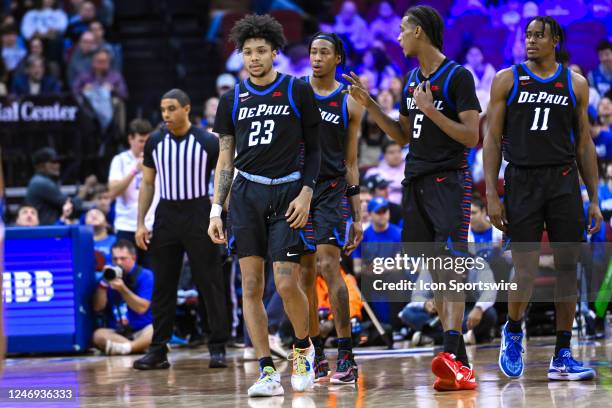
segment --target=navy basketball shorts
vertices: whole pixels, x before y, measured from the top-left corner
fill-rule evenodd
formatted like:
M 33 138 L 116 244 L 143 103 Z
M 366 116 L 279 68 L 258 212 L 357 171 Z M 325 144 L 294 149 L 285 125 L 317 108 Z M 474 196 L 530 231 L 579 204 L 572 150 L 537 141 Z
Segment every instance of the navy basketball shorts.
M 440 243 L 440 249 L 464 251 L 466 247 L 471 211 L 472 181 L 469 169 L 442 171 L 413 178 L 404 182 L 403 203 L 402 201 L 404 222 L 402 232 L 402 241 L 409 243 Z M 431 250 L 439 251 L 432 247 Z
M 504 176 L 505 188 L 504 203 L 508 222 L 507 233 L 511 243 L 534 243 L 534 245 L 515 245 L 512 249 L 536 250 L 540 248 L 543 230 L 546 229 L 551 244 L 576 243 L 584 241 L 586 225 L 577 169 L 574 163 L 560 166 L 529 168 L 521 168 L 510 165 L 506 168 Z
M 249 181 L 239 174 L 232 185 L 228 218 L 228 245 L 231 253 L 235 254 L 240 258 L 251 256 L 256 256 L 264 258 L 269 255 L 273 262 L 287 262 L 300 263 L 300 257 L 303 252 L 303 244 L 300 234 L 300 230 L 291 228 L 288 223 L 285 215 L 289 205 L 298 195 L 302 188 L 302 180 L 276 185 L 267 185 Z
M 346 226 L 349 216 L 349 206 L 346 194 L 347 183 L 344 177 L 340 177 L 317 183 L 314 190 L 308 221 L 301 234 L 304 244 L 306 253 L 315 253 L 317 245 L 325 244 L 334 245 L 340 248 L 344 247 L 345 241 Z

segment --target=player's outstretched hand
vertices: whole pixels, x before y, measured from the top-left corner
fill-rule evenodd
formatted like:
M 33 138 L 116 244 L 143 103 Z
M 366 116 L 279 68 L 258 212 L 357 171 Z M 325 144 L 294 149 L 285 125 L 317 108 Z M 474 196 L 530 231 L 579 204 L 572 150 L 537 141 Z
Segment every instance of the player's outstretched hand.
M 296 229 L 304 227 L 308 220 L 310 205 L 313 193 L 311 188 L 307 187 L 303 187 L 300 193 L 289 205 L 285 215 L 291 228 Z
M 347 241 L 343 249 L 346 256 L 350 256 L 353 251 L 358 247 L 362 240 L 363 236 L 363 227 L 361 222 L 354 222 L 350 224 L 349 232 L 349 236 Z
M 228 244 L 224 233 L 223 226 L 223 220 L 219 217 L 210 217 L 210 222 L 208 230 L 208 234 L 212 241 L 216 244 Z
M 496 196 L 488 199 L 488 212 L 489 218 L 492 224 L 498 229 L 504 232 L 507 232 L 507 226 L 508 222 L 506 216 L 505 208 L 498 196 Z
M 355 73 L 351 71 L 350 76 L 345 74 L 342 75 L 345 80 L 350 84 L 347 90 L 342 92 L 347 93 L 356 101 L 361 105 L 367 108 L 370 103 L 373 103 L 373 100 L 369 94 L 365 87 L 361 82 L 359 78 Z
M 590 203 L 588 209 L 588 233 L 593 234 L 597 233 L 600 229 L 603 218 L 601 211 L 597 203 Z M 596 223 L 593 226 L 593 220 Z
M 151 236 L 151 232 L 147 230 L 145 226 L 141 226 L 137 228 L 135 235 L 136 246 L 137 245 L 140 249 L 144 250 L 148 250 L 148 245 L 150 242 Z

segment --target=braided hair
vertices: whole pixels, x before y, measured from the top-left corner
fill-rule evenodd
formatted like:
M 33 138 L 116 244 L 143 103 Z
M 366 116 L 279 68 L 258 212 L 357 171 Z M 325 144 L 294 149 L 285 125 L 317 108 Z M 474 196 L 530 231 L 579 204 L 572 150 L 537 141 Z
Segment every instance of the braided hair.
M 433 8 L 429 6 L 416 6 L 408 9 L 405 14 L 409 22 L 422 28 L 426 34 L 433 46 L 442 52 L 443 42 L 444 21 L 438 12 Z
M 340 56 L 340 65 L 344 68 L 346 61 L 346 52 L 343 43 L 341 39 L 337 34 L 333 33 L 323 32 L 319 31 L 312 37 L 308 45 L 309 54 L 314 41 L 318 39 L 322 39 L 331 42 L 334 46 L 335 53 Z
M 563 62 L 564 57 L 568 55 L 564 45 L 565 41 L 565 35 L 563 30 L 559 23 L 553 18 L 549 16 L 536 16 L 529 21 L 526 26 L 525 31 L 533 21 L 536 21 L 542 23 L 542 31 L 544 31 L 546 25 L 550 26 L 550 31 L 553 38 L 557 37 L 559 42 L 557 47 L 555 49 L 555 58 L 557 62 Z
M 267 14 L 263 15 L 250 14 L 235 23 L 230 33 L 230 39 L 235 45 L 237 50 L 241 51 L 246 40 L 254 38 L 262 38 L 272 45 L 272 50 L 278 50 L 283 48 L 286 44 L 286 39 L 284 35 L 282 25 L 273 17 Z

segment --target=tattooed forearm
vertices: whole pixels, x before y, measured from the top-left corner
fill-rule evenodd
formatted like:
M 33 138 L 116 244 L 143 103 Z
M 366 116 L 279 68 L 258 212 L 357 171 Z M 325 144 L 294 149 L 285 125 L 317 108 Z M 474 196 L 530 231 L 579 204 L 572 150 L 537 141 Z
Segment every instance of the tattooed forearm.
M 219 174 L 217 189 L 218 189 L 217 201 L 218 199 L 218 204 L 222 205 L 225 201 L 230 191 L 232 185 L 233 177 L 233 167 L 230 169 L 232 170 L 222 169 Z
M 222 134 L 224 135 L 220 135 L 220 151 L 225 151 L 229 150 L 233 151 L 235 142 L 235 139 L 233 135 L 232 135 Z

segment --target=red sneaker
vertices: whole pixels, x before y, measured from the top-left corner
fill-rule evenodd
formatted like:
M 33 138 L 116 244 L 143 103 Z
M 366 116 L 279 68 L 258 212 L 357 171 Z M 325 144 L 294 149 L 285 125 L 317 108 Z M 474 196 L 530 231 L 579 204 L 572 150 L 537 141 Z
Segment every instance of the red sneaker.
M 459 382 L 463 377 L 461 370 L 463 366 L 459 361 L 457 361 L 454 355 L 446 352 L 440 352 L 432 361 L 432 371 L 437 378 L 436 379 L 433 386 L 437 391 L 444 391 L 461 390 Z
M 460 390 L 474 390 L 477 386 L 475 375 L 473 368 L 468 366 L 462 365 L 460 371 L 461 379 L 457 380 Z

